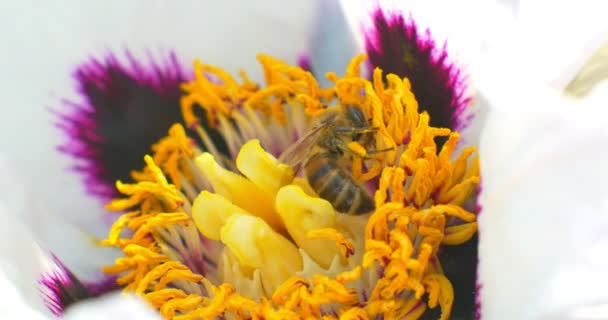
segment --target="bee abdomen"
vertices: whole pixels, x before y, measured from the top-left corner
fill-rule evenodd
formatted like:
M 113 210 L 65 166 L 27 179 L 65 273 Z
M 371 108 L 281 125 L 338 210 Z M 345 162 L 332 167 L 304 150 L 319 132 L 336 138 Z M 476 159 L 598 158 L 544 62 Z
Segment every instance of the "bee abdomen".
M 353 214 L 362 214 L 371 212 L 374 208 L 374 203 L 373 199 L 363 187 L 357 183 L 349 172 L 342 167 L 338 165 L 335 159 L 327 157 L 325 154 L 317 154 L 309 159 L 305 166 L 305 170 L 309 184 L 317 193 L 322 198 L 330 202 L 338 212 Z

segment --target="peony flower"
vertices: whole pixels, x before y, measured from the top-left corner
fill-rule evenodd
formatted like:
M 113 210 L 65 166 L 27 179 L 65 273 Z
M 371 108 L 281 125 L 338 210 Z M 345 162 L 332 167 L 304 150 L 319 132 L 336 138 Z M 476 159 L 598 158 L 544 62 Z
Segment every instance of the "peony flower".
M 118 276 L 117 283 L 127 290 L 143 296 L 167 319 L 213 318 L 222 316 L 242 318 L 358 318 L 363 317 L 418 318 L 428 309 L 440 308 L 441 319 L 449 318 L 455 296 L 450 280 L 444 275 L 439 259 L 440 247 L 467 242 L 477 231 L 475 215 L 462 207 L 479 180 L 477 162 L 473 157 L 474 147 L 455 154 L 459 135 L 449 129 L 430 126 L 427 112 L 420 112 L 409 80 L 390 74 L 385 77 L 378 68 L 370 81 L 359 74 L 364 55 L 353 58 L 344 76 L 326 75 L 335 84 L 321 89 L 310 73 L 266 55 L 259 55 L 267 83 L 264 87 L 251 83 L 244 74 L 242 84 L 221 69 L 195 61 L 195 79 L 183 85 L 182 110 L 186 126 L 199 134 L 203 144 L 194 143 L 180 123 L 172 126 L 167 136 L 152 147 L 153 155 L 145 157 L 146 169 L 133 174 L 136 183 L 115 185 L 125 197 L 114 199 L 106 208 L 124 213 L 116 220 L 102 244 L 121 248 L 125 255 L 103 270 Z M 208 130 L 218 130 L 224 138 L 229 151 L 224 155 L 208 137 Z M 439 150 L 434 139 L 439 136 L 447 139 Z M 305 179 L 297 175 L 299 163 L 305 167 Z M 198 109 L 205 110 L 206 121 L 195 115 Z M 200 122 L 207 121 L 211 129 L 204 129 Z
M 172 52 L 148 63 L 127 50 L 125 59 L 114 53 L 92 58 L 78 67 L 75 74 L 81 98 L 64 100 L 64 109 L 53 107 L 58 124 L 69 139 L 60 150 L 76 158 L 88 192 L 109 203 L 106 208 L 117 213 L 80 217 L 81 224 L 95 221 L 106 234 L 97 234 L 104 246 L 119 249 L 118 257 L 103 268 L 104 276 L 99 276 L 99 263 L 85 264 L 82 271 L 66 254 L 52 261 L 53 269 L 42 277 L 47 305 L 59 316 L 73 303 L 104 293 L 116 286 L 144 298 L 166 318 L 183 319 L 226 317 L 303 318 L 367 318 L 473 317 L 475 296 L 477 208 L 472 204 L 480 174 L 474 146 L 479 119 L 475 114 L 462 66 L 449 55 L 445 45 L 403 12 L 377 9 L 367 11 L 371 24 L 364 24 L 358 39 L 369 57 L 357 56 L 345 67 L 344 77 L 328 72 L 327 62 L 354 55 L 337 6 L 327 2 L 320 7 L 326 20 L 336 23 L 330 32 L 318 32 L 314 42 L 326 43 L 333 33 L 342 31 L 343 54 L 312 49 L 300 56 L 299 67 L 268 55 L 258 56 L 264 78 L 239 72 L 240 80 L 221 67 L 195 60 L 192 70 Z M 504 300 L 487 294 L 495 279 L 481 271 L 483 317 L 498 318 L 508 313 L 492 307 Z M 342 135 L 343 145 L 321 145 L 313 131 Z M 341 111 L 356 117 L 365 124 L 353 130 L 351 125 L 334 126 L 328 119 L 344 120 Z M 332 151 L 319 156 L 316 169 L 305 161 L 316 151 Z M 494 203 L 484 188 L 484 211 Z M 335 184 L 349 185 L 344 192 L 334 191 Z M 488 231 L 496 225 L 488 214 Z M 86 248 L 88 256 L 100 249 Z M 302 165 L 315 174 L 303 174 Z M 491 264 L 494 250 L 485 261 Z

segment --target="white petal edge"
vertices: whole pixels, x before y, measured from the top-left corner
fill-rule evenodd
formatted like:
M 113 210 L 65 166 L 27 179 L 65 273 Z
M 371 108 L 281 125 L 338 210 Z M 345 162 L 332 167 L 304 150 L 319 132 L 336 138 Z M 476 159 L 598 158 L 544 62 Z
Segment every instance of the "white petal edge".
M 482 41 L 486 36 L 487 28 L 479 28 L 483 21 L 496 21 L 493 2 L 479 0 L 450 1 L 442 0 L 413 0 L 409 1 L 387 0 L 368 1 L 364 0 L 340 0 L 348 22 L 351 26 L 356 40 L 360 47 L 365 48 L 364 32 L 373 26 L 372 13 L 379 7 L 385 12 L 390 13 L 399 12 L 406 18 L 412 17 L 416 23 L 421 33 L 429 29 L 433 37 L 440 46 L 447 41 L 451 60 L 458 61 L 461 66 L 470 64 L 478 56 L 481 49 Z
M 77 304 L 67 309 L 63 319 L 68 320 L 161 320 L 161 316 L 140 298 L 134 295 L 120 294 L 113 294 L 85 301 Z
M 4 71 L 0 76 L 0 83 L 3 89 L 3 107 L 0 113 L 0 145 L 38 202 L 48 211 L 60 217 L 76 233 L 103 238 L 108 230 L 108 220 L 103 218 L 104 211 L 101 203 L 83 191 L 81 177 L 67 169 L 74 164 L 67 156 L 59 155 L 55 148 L 64 141 L 64 135 L 52 125 L 55 120 L 48 108 L 60 109 L 62 97 L 79 101 L 70 72 L 91 55 L 101 58 L 109 51 L 121 54 L 125 48 L 131 49 L 135 56 L 144 59 L 148 58 L 146 50 L 156 54 L 161 49 L 174 49 L 186 65 L 196 57 L 234 72 L 241 68 L 246 68 L 254 79 L 262 79 L 262 72 L 254 56 L 260 52 L 266 52 L 292 62 L 306 48 L 318 1 L 286 3 L 276 0 L 266 0 L 253 2 L 232 0 L 220 1 L 182 1 L 178 5 L 171 2 L 138 0 L 126 3 L 119 0 L 92 2 L 68 0 L 59 5 L 31 0 L 0 3 L 0 11 L 4 12 L 0 34 L 6 47 L 0 54 L 0 65 Z M 77 243 L 64 237 L 62 241 L 56 241 L 50 249 L 62 256 L 70 255 L 73 250 L 65 245 Z M 61 228 L 48 231 L 61 235 Z
M 43 269 L 39 266 L 48 266 L 48 257 L 51 253 L 58 258 L 83 281 L 102 281 L 106 276 L 100 271 L 103 266 L 110 265 L 119 254 L 119 250 L 102 247 L 98 244 L 98 238 L 81 227 L 69 221 L 63 216 L 54 211 L 44 202 L 44 198 L 32 191 L 32 185 L 27 185 L 14 161 L 10 161 L 6 155 L 0 154 L 0 174 L 3 178 L 0 182 L 0 203 L 2 216 L 4 223 L 0 225 L 0 248 L 4 248 L 0 253 L 2 260 L 11 265 L 28 280 L 26 292 L 33 290 L 39 295 L 37 282 Z M 23 258 L 32 262 L 24 263 Z M 36 257 L 44 257 L 42 262 Z M 95 215 L 90 218 L 95 219 Z
M 62 317 L 65 320 L 161 320 L 161 316 L 139 297 L 132 295 L 118 293 L 104 296 L 98 298 L 92 299 L 70 306 Z M 6 274 L 0 270 L 0 313 L 0 319 L 7 319 L 48 320 L 56 318 L 47 312 L 41 311 L 27 303 L 23 299 L 22 292 L 15 287 L 12 280 L 9 280 L 10 275 Z
M 15 177 L 8 162 L 0 154 L 0 174 L 2 178 L 0 182 L 0 229 L 0 281 L 12 281 L 11 285 L 7 289 L 16 289 L 23 302 L 27 302 L 31 308 L 41 311 L 46 312 L 41 294 L 39 281 L 42 273 L 50 269 L 51 263 L 43 249 L 36 242 L 32 231 L 21 218 L 34 210 L 29 206 L 25 188 Z
M 51 319 L 50 315 L 45 314 L 34 308 L 23 300 L 21 293 L 13 284 L 12 280 L 8 279 L 7 275 L 0 271 L 0 319 L 16 319 L 39 320 Z
M 576 311 L 583 307 L 608 302 L 608 294 L 600 284 L 608 282 L 606 253 L 608 249 L 608 190 L 605 186 L 608 176 L 608 113 L 602 108 L 608 96 L 605 86 L 596 91 L 596 95 L 582 102 L 566 99 L 557 93 L 538 86 L 524 84 L 502 74 L 504 82 L 485 81 L 485 91 L 492 106 L 481 139 L 481 172 L 483 179 L 481 200 L 479 259 L 479 278 L 481 285 L 482 319 L 526 319 L 553 318 L 576 319 Z
M 608 23 L 603 14 L 603 3 L 591 0 L 579 1 L 547 1 L 521 0 L 515 16 L 509 17 L 512 21 L 503 28 L 497 35 L 500 41 L 493 41 L 492 51 L 498 61 L 502 61 L 513 68 L 517 68 L 522 75 L 528 78 L 534 78 L 537 82 L 549 85 L 558 90 L 563 90 L 592 55 L 602 44 L 608 36 Z
M 347 65 L 354 56 L 362 52 L 362 48 L 358 45 L 353 32 L 339 0 L 325 0 L 320 2 L 318 9 L 319 14 L 316 18 L 310 43 L 310 56 L 313 71 L 317 77 L 317 79 L 322 86 L 328 86 L 330 83 L 325 77 L 326 72 L 331 71 L 341 74 Z

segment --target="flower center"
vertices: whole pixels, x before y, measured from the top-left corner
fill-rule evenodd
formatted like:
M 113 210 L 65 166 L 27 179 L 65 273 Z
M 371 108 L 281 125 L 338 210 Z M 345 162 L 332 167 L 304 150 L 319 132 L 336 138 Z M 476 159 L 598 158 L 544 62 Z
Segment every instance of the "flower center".
M 196 146 L 178 123 L 171 128 L 168 136 L 152 147 L 154 155 L 145 157 L 146 169 L 133 174 L 137 184 L 117 184 L 117 188 L 127 198 L 113 200 L 107 208 L 126 212 L 114 223 L 104 244 L 121 248 L 125 255 L 103 271 L 119 275 L 118 284 L 145 297 L 167 319 L 211 319 L 220 316 L 248 319 L 303 319 L 308 318 L 341 319 L 394 318 L 417 319 L 429 308 L 441 307 L 443 320 L 449 317 L 454 296 L 450 281 L 444 275 L 437 256 L 442 245 L 457 245 L 469 240 L 477 230 L 476 216 L 461 207 L 479 181 L 478 157 L 471 158 L 475 148 L 466 148 L 455 157 L 459 133 L 429 125 L 429 115 L 419 112 L 409 81 L 390 74 L 383 78 L 381 70 L 374 70 L 372 82 L 359 76 L 359 67 L 365 56 L 354 57 L 344 77 L 326 74 L 333 86 L 320 89 L 311 73 L 267 56 L 260 56 L 267 85 L 261 89 L 242 73 L 242 84 L 220 69 L 195 62 L 196 79 L 183 85 L 182 111 L 186 124 L 200 135 L 205 146 Z M 202 110 L 213 129 L 220 131 L 228 144 L 229 156 L 220 153 L 199 122 L 197 112 Z M 361 207 L 365 197 L 370 198 L 370 210 L 348 210 Z M 437 151 L 436 137 L 447 137 L 447 142 Z M 351 114 L 350 122 L 344 119 L 339 110 Z

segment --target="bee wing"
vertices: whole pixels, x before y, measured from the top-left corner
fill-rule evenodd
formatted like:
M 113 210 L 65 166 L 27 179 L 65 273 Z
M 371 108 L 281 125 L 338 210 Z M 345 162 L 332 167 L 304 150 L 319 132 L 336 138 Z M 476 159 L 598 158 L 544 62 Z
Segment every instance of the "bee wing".
M 332 122 L 335 117 L 332 117 L 325 120 L 317 125 L 307 132 L 293 144 L 288 147 L 279 157 L 279 162 L 283 163 L 295 168 L 305 161 L 310 151 L 314 146 L 318 140 L 320 132 L 325 128 Z

